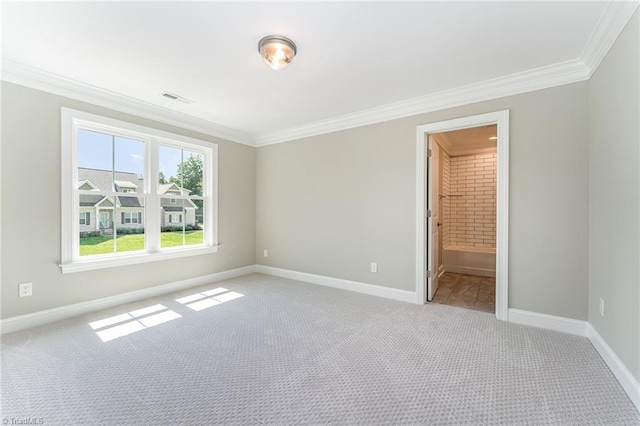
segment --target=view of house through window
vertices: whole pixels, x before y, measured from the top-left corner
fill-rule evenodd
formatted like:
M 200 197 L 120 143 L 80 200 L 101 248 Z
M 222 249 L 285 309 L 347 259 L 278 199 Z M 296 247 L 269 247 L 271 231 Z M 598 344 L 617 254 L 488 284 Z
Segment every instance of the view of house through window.
M 144 191 L 144 175 L 145 143 L 142 141 L 80 128 L 77 133 L 77 165 L 80 219 L 79 226 L 79 250 L 81 256 L 143 250 L 145 246 L 145 231 L 143 221 L 145 214 L 146 195 Z
M 160 204 L 162 213 L 160 224 L 161 230 L 161 247 L 170 247 L 203 243 L 203 215 L 204 201 L 202 197 L 203 193 L 203 175 L 204 155 L 201 153 L 172 146 L 159 145 L 159 163 L 158 192 L 161 196 Z
M 146 155 L 145 141 L 81 128 L 76 133 L 77 182 L 79 222 L 79 256 L 87 256 L 145 250 L 148 232 L 146 219 L 151 212 L 146 211 L 149 201 L 151 186 L 146 183 Z M 157 190 L 158 216 L 156 221 L 159 234 L 159 248 L 165 248 L 201 244 L 205 243 L 204 231 L 205 201 L 203 190 L 205 159 L 204 153 L 164 143 L 156 144 L 158 163 L 154 169 L 159 172 L 154 186 Z
M 217 144 L 80 111 L 61 108 L 62 140 L 61 267 L 63 273 L 75 272 L 217 252 Z

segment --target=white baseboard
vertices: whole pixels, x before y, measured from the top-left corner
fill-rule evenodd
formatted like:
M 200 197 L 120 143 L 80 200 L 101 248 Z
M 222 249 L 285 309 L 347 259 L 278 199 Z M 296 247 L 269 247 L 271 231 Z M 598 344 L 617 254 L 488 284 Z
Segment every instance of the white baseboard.
M 509 308 L 508 313 L 508 322 L 532 326 L 566 333 L 580 336 L 587 337 L 587 327 L 588 323 L 585 321 L 556 316 Z
M 112 296 L 94 300 L 13 317 L 8 318 L 0 321 L 0 334 L 5 334 L 57 321 L 112 307 L 127 303 L 161 295 L 188 288 L 246 275 L 255 272 L 255 265 L 248 266 L 184 280 Z
M 622 362 L 611 348 L 595 329 L 588 323 L 587 332 L 587 337 L 605 362 L 625 391 L 638 411 L 640 411 L 640 384 Z
M 312 274 L 261 265 L 256 265 L 256 272 L 305 282 L 335 288 L 381 297 L 394 300 L 412 303 L 416 303 L 416 296 L 415 292 L 408 291 L 353 281 Z

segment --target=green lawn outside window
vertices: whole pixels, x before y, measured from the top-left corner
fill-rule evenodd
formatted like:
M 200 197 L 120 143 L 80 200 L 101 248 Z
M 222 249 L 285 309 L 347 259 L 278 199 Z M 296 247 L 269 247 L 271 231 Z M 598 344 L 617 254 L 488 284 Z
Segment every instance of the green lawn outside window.
M 113 253 L 114 241 L 113 237 L 103 237 L 97 236 L 93 237 L 80 238 L 79 244 L 80 246 L 80 256 Z M 116 242 L 117 252 L 135 251 L 144 249 L 144 234 L 129 234 L 120 236 L 115 239 Z M 183 246 L 183 239 L 182 232 L 161 232 L 161 247 Z M 203 244 L 203 230 L 197 231 L 185 231 L 185 245 Z

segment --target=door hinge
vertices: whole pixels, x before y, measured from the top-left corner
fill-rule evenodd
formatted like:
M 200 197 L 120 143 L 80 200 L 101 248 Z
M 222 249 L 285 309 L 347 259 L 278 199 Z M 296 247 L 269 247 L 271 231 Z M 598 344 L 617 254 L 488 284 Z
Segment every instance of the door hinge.
M 426 210 L 426 217 L 429 218 L 433 215 L 432 214 L 431 210 Z
M 432 155 L 432 151 L 431 149 L 427 149 L 426 151 L 426 155 L 427 157 L 431 157 Z
M 431 271 L 427 270 L 426 273 L 426 277 L 428 278 L 432 278 L 432 276 Z

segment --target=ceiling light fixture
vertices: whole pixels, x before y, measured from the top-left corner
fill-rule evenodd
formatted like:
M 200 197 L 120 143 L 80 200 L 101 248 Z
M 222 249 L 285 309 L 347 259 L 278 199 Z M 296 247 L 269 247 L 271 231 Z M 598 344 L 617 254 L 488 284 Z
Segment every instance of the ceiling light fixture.
M 268 35 L 261 39 L 258 44 L 258 50 L 264 61 L 267 66 L 274 70 L 284 69 L 290 65 L 297 52 L 297 47 L 293 41 L 283 36 L 275 35 Z

